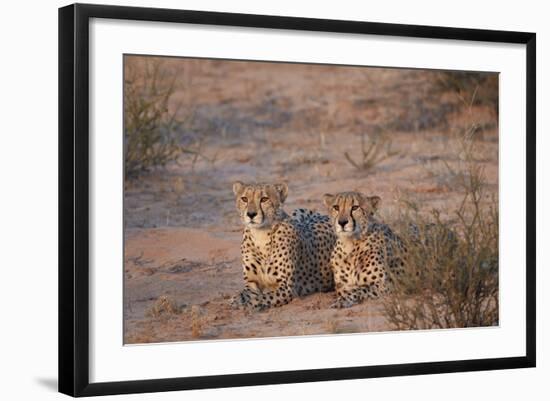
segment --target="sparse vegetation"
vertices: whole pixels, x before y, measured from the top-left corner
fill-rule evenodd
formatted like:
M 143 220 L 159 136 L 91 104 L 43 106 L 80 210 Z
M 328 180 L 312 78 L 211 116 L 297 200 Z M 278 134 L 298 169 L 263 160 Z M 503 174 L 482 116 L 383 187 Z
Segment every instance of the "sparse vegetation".
M 125 178 L 129 178 L 156 166 L 163 166 L 177 158 L 182 151 L 176 137 L 176 131 L 180 123 L 176 116 L 176 111 L 169 111 L 169 102 L 176 89 L 176 76 L 169 78 L 162 68 L 162 62 L 158 60 L 150 61 L 144 59 L 142 65 L 137 66 L 133 63 L 126 63 L 124 81 L 124 136 L 125 158 Z
M 169 315 L 178 315 L 181 311 L 181 307 L 177 304 L 175 300 L 168 296 L 163 295 L 158 298 L 155 302 L 149 309 L 147 312 L 148 316 L 157 318 L 157 317 Z
M 434 210 L 427 216 L 422 215 L 417 204 L 406 201 L 399 220 L 401 224 L 401 234 L 408 252 L 402 257 L 407 261 L 404 273 L 392 277 L 394 282 L 392 294 L 383 300 L 384 310 L 388 320 L 395 329 L 421 329 L 488 326 L 497 325 L 499 321 L 498 205 L 496 199 L 489 196 L 486 191 L 484 172 L 474 158 L 474 137 L 475 127 L 470 127 L 460 139 L 459 165 L 453 171 L 463 192 L 463 198 L 455 214 L 456 222 L 442 222 L 439 211 Z
M 364 134 L 361 137 L 361 156 L 356 160 L 347 152 L 343 153 L 349 163 L 358 170 L 365 172 L 371 170 L 374 166 L 391 157 L 398 155 L 398 151 L 392 149 L 392 140 L 383 134 L 370 135 Z
M 499 79 L 498 74 L 490 73 L 481 73 L 454 71 L 442 71 L 438 73 L 438 78 L 434 86 L 437 91 L 452 91 L 465 103 L 471 99 L 472 104 L 481 105 L 489 105 L 498 116 L 498 112 L 499 90 L 498 92 Z

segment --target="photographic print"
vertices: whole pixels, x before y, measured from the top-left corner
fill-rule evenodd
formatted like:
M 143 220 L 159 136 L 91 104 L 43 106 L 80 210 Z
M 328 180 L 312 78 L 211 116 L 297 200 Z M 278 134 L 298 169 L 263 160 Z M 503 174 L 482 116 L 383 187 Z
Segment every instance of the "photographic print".
M 410 330 L 450 329 L 499 326 L 499 73 L 253 61 L 124 55 L 124 344 L 344 334 Z

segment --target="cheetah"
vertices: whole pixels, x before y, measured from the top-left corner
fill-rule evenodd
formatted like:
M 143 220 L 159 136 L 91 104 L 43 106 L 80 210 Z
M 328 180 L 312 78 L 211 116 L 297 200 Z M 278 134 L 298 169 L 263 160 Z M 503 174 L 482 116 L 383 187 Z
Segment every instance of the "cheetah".
M 357 192 L 343 192 L 335 195 L 329 194 L 324 194 L 324 202 L 327 207 L 337 239 L 331 258 L 331 266 L 334 276 L 337 300 L 332 306 L 338 308 L 349 307 L 368 298 L 376 298 L 387 291 L 387 284 L 390 279 L 388 268 L 398 272 L 403 266 L 403 262 L 398 255 L 406 251 L 402 241 L 387 225 L 378 221 L 374 216 L 381 200 L 380 196 L 367 196 Z
M 244 306 L 259 310 L 286 304 L 297 296 L 304 296 L 318 291 L 325 292 L 334 290 L 334 283 L 330 262 L 331 250 L 336 240 L 328 217 L 306 209 L 297 209 L 290 217 L 283 209 L 283 204 L 287 197 L 289 187 L 285 184 L 245 184 L 236 181 L 233 186 L 236 204 L 244 229 L 241 247 L 243 274 L 245 288 L 231 301 L 234 307 Z

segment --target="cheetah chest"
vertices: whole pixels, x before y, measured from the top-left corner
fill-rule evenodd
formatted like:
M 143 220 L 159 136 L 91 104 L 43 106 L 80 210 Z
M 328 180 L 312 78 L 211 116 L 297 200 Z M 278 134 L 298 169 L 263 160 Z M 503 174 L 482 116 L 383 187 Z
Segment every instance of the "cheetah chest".
M 378 273 L 381 269 L 381 257 L 377 254 L 378 247 L 362 241 L 338 241 L 335 248 L 332 259 L 332 266 L 334 270 L 335 280 L 342 286 L 351 286 L 364 284 L 371 279 L 370 275 L 374 272 Z
M 252 270 L 248 272 L 249 280 L 253 281 L 261 288 L 271 288 L 277 286 L 277 272 L 273 271 L 269 262 L 272 245 L 271 240 L 271 230 L 265 230 L 257 229 L 249 231 L 251 247 L 246 251 L 251 255 L 249 256 L 253 261 L 252 266 Z

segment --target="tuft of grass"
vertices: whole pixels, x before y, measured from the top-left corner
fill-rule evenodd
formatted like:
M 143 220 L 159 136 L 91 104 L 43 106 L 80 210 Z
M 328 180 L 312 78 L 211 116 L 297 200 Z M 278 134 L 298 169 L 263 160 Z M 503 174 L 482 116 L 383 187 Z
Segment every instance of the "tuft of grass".
M 335 321 L 331 319 L 327 319 L 325 322 L 324 327 L 325 325 L 325 332 L 333 334 L 336 334 L 337 332 L 338 327 L 336 322 Z
M 200 338 L 202 334 L 202 320 L 200 314 L 200 307 L 196 305 L 194 305 L 191 309 L 191 334 L 192 338 Z
M 498 240 L 499 220 L 497 200 L 487 194 L 483 168 L 475 162 L 473 128 L 466 131 L 460 139 L 460 164 L 453 172 L 462 190 L 463 196 L 461 203 L 454 212 L 455 222 L 443 221 L 438 210 L 424 216 L 416 203 L 405 201 L 400 213 L 400 232 L 406 251 L 401 256 L 405 263 L 404 270 L 392 274 L 393 292 L 383 299 L 384 314 L 393 327 L 400 330 L 492 326 L 499 324 L 499 267 Z
M 158 317 L 168 315 L 176 315 L 181 313 L 181 307 L 177 304 L 175 300 L 168 296 L 163 295 L 158 298 L 155 302 L 149 309 L 147 312 L 148 316 L 157 318 Z
M 361 137 L 361 147 L 360 151 L 361 153 L 358 159 L 353 159 L 348 152 L 343 153 L 346 159 L 357 170 L 365 172 L 371 170 L 372 168 L 388 158 L 398 155 L 398 151 L 392 149 L 392 141 L 387 136 L 380 134 L 369 136 L 364 133 Z

